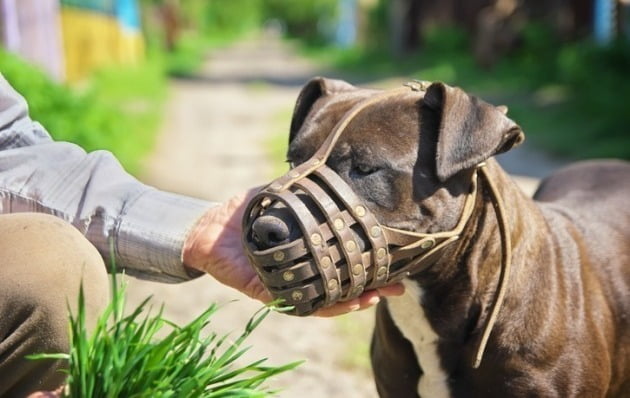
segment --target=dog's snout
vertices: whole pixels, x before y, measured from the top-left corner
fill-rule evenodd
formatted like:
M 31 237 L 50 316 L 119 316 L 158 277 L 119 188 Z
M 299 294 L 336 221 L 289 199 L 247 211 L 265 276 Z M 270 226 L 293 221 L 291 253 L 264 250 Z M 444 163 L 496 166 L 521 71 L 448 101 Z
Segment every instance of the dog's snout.
M 252 228 L 254 239 L 261 250 L 268 249 L 288 242 L 291 234 L 291 228 L 284 220 L 272 215 L 263 215 L 254 221 Z

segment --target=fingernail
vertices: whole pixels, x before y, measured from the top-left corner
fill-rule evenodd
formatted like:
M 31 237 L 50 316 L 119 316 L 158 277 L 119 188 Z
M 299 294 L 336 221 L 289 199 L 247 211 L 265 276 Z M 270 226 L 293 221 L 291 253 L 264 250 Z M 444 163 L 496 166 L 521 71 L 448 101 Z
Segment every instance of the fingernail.
M 380 302 L 380 297 L 378 296 L 374 296 L 368 300 L 368 304 L 371 305 L 375 305 Z
M 360 304 L 354 304 L 349 307 L 349 309 L 351 312 L 356 311 L 360 309 Z

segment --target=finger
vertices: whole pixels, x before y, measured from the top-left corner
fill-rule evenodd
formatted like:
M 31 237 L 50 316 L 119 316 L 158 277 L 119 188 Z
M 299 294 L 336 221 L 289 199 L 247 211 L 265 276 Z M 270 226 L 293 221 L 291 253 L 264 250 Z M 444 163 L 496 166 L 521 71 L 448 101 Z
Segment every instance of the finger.
M 270 293 L 260 281 L 258 277 L 255 275 L 249 279 L 249 281 L 245 282 L 244 287 L 239 289 L 247 295 L 252 298 L 260 301 L 265 304 L 272 302 L 274 298 Z
M 319 317 L 332 317 L 341 315 L 356 311 L 360 309 L 361 305 L 358 298 L 352 300 L 335 304 L 335 305 L 317 310 L 313 315 Z
M 315 316 L 322 317 L 331 317 L 341 315 L 371 307 L 380 301 L 379 293 L 375 290 L 371 290 L 361 295 L 360 297 L 344 302 L 337 303 L 330 307 L 320 309 L 314 313 Z
M 264 290 L 256 294 L 255 298 L 265 304 L 272 303 L 270 302 L 274 301 L 274 297 L 265 289 L 262 289 Z
M 56 391 L 52 392 L 53 391 L 38 391 L 40 392 L 35 392 L 29 395 L 27 398 L 56 398 L 60 397 L 60 393 Z
M 340 315 L 369 308 L 375 305 L 379 302 L 381 297 L 398 296 L 402 295 L 405 291 L 404 285 L 400 283 L 394 283 L 396 284 L 389 285 L 365 292 L 358 298 L 345 302 L 338 303 L 330 307 L 320 309 L 313 314 L 314 316 L 323 317 L 331 317 Z
M 404 285 L 401 283 L 398 283 L 394 284 L 378 288 L 377 289 L 379 296 L 383 297 L 392 296 L 399 296 L 404 294 L 405 290 Z
M 360 308 L 357 310 L 361 310 L 366 309 L 375 305 L 381 300 L 378 290 L 372 290 L 363 294 L 358 298 L 359 300 Z

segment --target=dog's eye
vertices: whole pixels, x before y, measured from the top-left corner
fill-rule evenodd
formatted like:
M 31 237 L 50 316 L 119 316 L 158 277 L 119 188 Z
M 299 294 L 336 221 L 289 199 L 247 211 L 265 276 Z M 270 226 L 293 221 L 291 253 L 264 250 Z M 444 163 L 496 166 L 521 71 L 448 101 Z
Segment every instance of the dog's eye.
M 379 167 L 363 164 L 357 164 L 352 168 L 351 172 L 351 176 L 360 177 L 364 177 L 375 173 L 379 171 Z

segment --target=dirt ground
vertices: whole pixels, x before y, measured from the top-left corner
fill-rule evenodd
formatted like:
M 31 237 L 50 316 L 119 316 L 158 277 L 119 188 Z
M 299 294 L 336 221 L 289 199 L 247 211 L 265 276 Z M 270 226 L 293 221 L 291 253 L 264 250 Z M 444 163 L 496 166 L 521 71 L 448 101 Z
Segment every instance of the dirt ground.
M 252 186 L 264 184 L 274 177 L 271 164 L 265 149 L 265 143 L 278 127 L 278 114 L 290 112 L 301 86 L 312 76 L 325 73 L 298 56 L 286 45 L 277 40 L 261 39 L 242 43 L 213 53 L 196 78 L 172 80 L 165 118 L 155 150 L 145 163 L 142 180 L 159 188 L 216 201 L 221 201 Z M 280 397 L 320 398 L 327 397 L 364 398 L 377 397 L 366 362 L 372 315 L 370 310 L 333 319 L 298 318 L 272 313 L 250 339 L 249 359 L 268 358 L 270 364 L 281 364 L 297 360 L 307 360 L 298 369 L 271 381 L 268 385 L 282 390 Z M 155 304 L 165 303 L 166 318 L 181 323 L 191 320 L 212 302 L 225 303 L 224 307 L 214 319 L 212 327 L 217 333 L 239 332 L 250 317 L 261 305 L 236 291 L 218 284 L 208 276 L 176 286 L 144 282 L 129 278 L 129 301 L 132 306 L 148 295 L 153 295 Z M 531 176 L 518 178 L 528 192 L 533 192 L 535 181 L 557 165 L 554 161 L 526 147 L 500 159 L 508 171 Z M 373 86 L 380 87 L 389 83 L 375 82 Z M 405 78 L 387 80 L 402 83 Z

